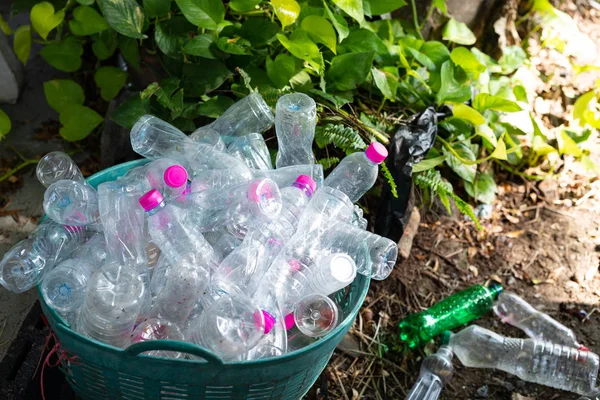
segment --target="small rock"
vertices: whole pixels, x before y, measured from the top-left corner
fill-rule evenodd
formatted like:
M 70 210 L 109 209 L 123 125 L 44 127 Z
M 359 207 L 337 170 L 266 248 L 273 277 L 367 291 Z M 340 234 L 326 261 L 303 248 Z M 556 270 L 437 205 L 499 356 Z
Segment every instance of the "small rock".
M 485 385 L 477 389 L 477 395 L 483 398 L 489 397 L 488 396 L 489 392 L 489 388 L 488 385 Z

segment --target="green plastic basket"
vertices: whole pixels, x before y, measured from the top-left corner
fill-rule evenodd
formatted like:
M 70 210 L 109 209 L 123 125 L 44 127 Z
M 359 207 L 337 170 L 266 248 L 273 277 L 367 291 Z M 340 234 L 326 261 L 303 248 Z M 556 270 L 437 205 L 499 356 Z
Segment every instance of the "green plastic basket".
M 359 274 L 350 287 L 336 294 L 336 299 L 344 318 L 331 334 L 302 349 L 276 358 L 246 362 L 224 363 L 219 357 L 207 350 L 192 343 L 161 340 L 140 342 L 124 350 L 87 338 L 72 330 L 60 316 L 44 302 L 40 291 L 40 297 L 43 311 L 62 348 L 68 356 L 60 366 L 73 390 L 83 399 L 179 400 L 186 399 L 298 399 L 305 395 L 325 367 L 335 348 L 350 328 L 368 291 L 369 278 Z M 109 168 L 88 178 L 88 182 L 95 187 L 106 181 L 114 180 L 132 168 L 144 164 L 148 160 L 137 160 Z M 204 361 L 161 358 L 140 354 L 152 350 L 167 350 L 181 352 L 201 357 Z

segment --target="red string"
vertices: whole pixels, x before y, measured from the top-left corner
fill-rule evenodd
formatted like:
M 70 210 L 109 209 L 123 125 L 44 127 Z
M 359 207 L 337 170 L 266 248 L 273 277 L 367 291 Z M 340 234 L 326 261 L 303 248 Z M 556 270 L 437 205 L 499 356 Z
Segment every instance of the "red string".
M 53 339 L 55 344 L 47 355 L 43 362 L 40 377 L 40 383 L 42 400 L 46 400 L 44 388 L 44 372 L 46 366 L 53 368 L 59 366 L 64 361 L 78 365 L 82 363 L 77 362 L 78 356 L 69 356 L 61 347 L 58 339 L 51 328 L 45 316 L 42 314 L 41 316 L 44 323 L 49 329 L 49 333 L 47 337 L 38 362 L 34 376 L 35 378 L 45 351 L 47 349 L 51 339 Z M 58 354 L 58 358 L 56 362 L 52 363 L 50 362 L 51 356 L 57 354 Z

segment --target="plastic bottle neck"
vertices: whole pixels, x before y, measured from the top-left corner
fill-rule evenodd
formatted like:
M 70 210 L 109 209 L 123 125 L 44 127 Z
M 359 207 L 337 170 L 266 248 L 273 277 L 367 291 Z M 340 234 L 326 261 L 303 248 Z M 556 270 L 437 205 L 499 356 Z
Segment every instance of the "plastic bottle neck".
M 166 205 L 164 201 L 162 201 L 162 202 L 153 208 L 149 210 L 146 211 L 149 217 L 157 213 L 163 209 Z
M 313 193 L 308 186 L 298 182 L 294 182 L 291 186 L 295 188 L 296 188 L 300 189 L 307 198 L 311 198 L 311 197 Z
M 377 166 L 381 163 L 379 163 L 373 161 L 367 156 L 365 152 L 361 152 L 362 156 L 364 159 L 369 165 Z

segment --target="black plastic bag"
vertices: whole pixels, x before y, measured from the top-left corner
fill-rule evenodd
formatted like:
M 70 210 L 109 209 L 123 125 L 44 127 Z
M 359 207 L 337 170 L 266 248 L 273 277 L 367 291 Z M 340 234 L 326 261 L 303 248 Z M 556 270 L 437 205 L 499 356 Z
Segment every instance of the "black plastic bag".
M 437 113 L 434 107 L 429 107 L 424 111 L 411 117 L 406 125 L 401 126 L 391 140 L 388 149 L 389 155 L 385 162 L 397 186 L 398 199 L 392 195 L 390 186 L 386 181 L 382 190 L 380 206 L 375 223 L 375 233 L 390 238 L 398 243 L 410 218 L 412 207 L 412 171 L 413 165 L 421 161 L 433 145 L 437 134 L 437 127 L 438 117 L 444 117 L 452 113 L 446 106 Z

